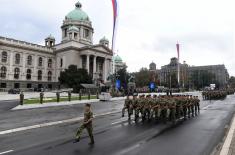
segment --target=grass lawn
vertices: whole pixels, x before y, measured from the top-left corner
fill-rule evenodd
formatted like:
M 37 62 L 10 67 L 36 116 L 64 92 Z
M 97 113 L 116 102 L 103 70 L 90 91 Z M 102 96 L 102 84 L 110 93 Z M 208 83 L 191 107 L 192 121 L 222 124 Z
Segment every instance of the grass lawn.
M 29 99 L 24 99 L 24 104 L 36 104 L 40 103 L 40 99 L 38 98 L 31 98 Z M 44 98 L 43 101 L 43 103 L 57 102 L 57 101 L 56 97 L 47 97 L 49 98 Z M 68 97 L 66 96 L 61 96 L 60 98 L 60 102 L 68 101 Z M 79 100 L 79 96 L 72 96 L 71 99 L 71 101 L 78 100 Z M 83 100 L 87 100 L 88 98 L 88 96 L 82 96 L 81 99 Z M 96 99 L 96 96 L 91 95 L 90 98 L 91 99 Z

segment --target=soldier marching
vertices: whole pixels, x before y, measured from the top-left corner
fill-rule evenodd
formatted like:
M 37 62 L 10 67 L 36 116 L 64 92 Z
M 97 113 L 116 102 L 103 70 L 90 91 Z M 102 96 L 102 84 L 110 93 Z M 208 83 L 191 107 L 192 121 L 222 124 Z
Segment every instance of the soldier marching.
M 186 120 L 188 118 L 194 117 L 198 115 L 200 111 L 200 101 L 197 96 L 187 95 L 179 95 L 169 96 L 163 95 L 159 96 L 155 95 L 151 96 L 152 95 L 139 95 L 141 96 L 134 95 L 132 98 L 128 96 L 126 100 L 125 101 L 124 107 L 122 111 L 122 116 L 123 118 L 126 110 L 128 114 L 128 118 L 131 119 L 131 118 L 134 113 L 134 118 L 136 122 L 140 119 L 141 117 L 143 122 L 146 121 L 156 120 L 157 121 L 163 121 L 165 124 L 168 120 L 169 121 L 173 122 L 175 124 L 177 119 L 181 119 L 182 118 Z
M 234 94 L 234 89 L 224 89 L 220 90 L 211 90 L 203 91 L 202 94 L 204 100 L 217 100 L 224 99 L 228 96 L 226 95 L 230 95 Z

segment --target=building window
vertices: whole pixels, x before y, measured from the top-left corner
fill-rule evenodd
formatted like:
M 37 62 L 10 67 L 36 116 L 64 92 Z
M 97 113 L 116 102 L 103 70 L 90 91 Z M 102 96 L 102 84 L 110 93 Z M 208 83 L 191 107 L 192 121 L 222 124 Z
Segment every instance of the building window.
M 19 68 L 15 68 L 14 71 L 14 77 L 15 79 L 19 79 L 20 71 L 20 69 Z
M 20 64 L 20 54 L 18 52 L 15 56 L 15 64 Z
M 50 71 L 48 71 L 48 81 L 52 81 L 52 72 Z
M 52 68 L 52 59 L 48 59 L 48 68 Z
M 7 68 L 4 66 L 2 66 L 1 69 L 1 73 L 0 74 L 1 78 L 6 78 Z
M 67 28 L 65 28 L 64 31 L 64 37 L 67 37 Z
M 89 36 L 89 30 L 88 29 L 84 29 L 84 38 L 89 38 L 90 34 Z
M 27 69 L 26 79 L 29 80 L 31 79 L 31 73 L 32 73 L 31 69 Z
M 28 83 L 27 86 L 28 89 L 32 88 L 32 84 L 30 83 Z
M 40 70 L 38 70 L 38 80 L 42 80 L 42 71 Z
M 63 67 L 63 59 L 61 57 L 60 62 L 60 67 Z
M 7 62 L 7 59 L 8 55 L 6 51 L 3 51 L 2 54 L 2 62 L 5 63 Z
M 0 88 L 6 88 L 7 86 L 7 84 L 5 83 L 1 83 Z
M 14 83 L 14 87 L 15 89 L 19 89 L 20 87 L 20 83 Z
M 43 63 L 43 61 L 42 57 L 39 57 L 38 62 L 38 66 L 40 66 L 41 67 Z
M 76 33 L 74 33 L 74 39 L 77 39 L 78 34 Z
M 32 56 L 30 54 L 27 58 L 27 65 L 32 65 Z

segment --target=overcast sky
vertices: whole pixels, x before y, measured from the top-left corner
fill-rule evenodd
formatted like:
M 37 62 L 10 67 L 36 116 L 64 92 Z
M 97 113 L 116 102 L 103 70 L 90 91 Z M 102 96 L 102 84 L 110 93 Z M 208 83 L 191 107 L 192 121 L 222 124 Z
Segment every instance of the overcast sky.
M 119 18 L 116 42 L 116 47 L 118 55 L 127 63 L 129 71 L 137 71 L 142 67 L 147 67 L 153 61 L 157 64 L 157 68 L 169 63 L 171 57 L 176 56 L 176 46 L 177 40 L 181 45 L 181 62 L 185 61 L 190 65 L 202 65 L 225 64 L 229 71 L 230 75 L 235 75 L 235 12 L 233 0 L 140 0 L 119 0 Z M 61 41 L 61 32 L 60 27 L 65 16 L 69 12 L 74 9 L 76 0 L 41 0 L 37 1 L 33 0 L 0 0 L 0 35 L 26 41 L 40 44 L 44 44 L 44 38 L 51 34 L 56 37 L 57 44 Z M 106 35 L 111 41 L 112 31 L 112 9 L 111 0 L 79 0 L 83 5 L 83 9 L 89 16 L 92 22 L 95 31 L 94 36 L 94 42 L 98 43 L 99 39 Z

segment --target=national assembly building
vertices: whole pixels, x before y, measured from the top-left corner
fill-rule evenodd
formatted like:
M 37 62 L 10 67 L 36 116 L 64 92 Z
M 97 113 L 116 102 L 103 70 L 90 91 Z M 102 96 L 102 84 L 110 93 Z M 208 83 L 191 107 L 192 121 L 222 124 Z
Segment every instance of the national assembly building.
M 112 59 L 113 53 L 109 46 L 109 42 L 104 36 L 97 45 L 93 43 L 93 36 L 94 30 L 89 17 L 82 9 L 82 5 L 79 1 L 75 5 L 75 9 L 68 13 L 65 18 L 61 27 L 62 41 L 56 44 L 55 38 L 51 35 L 45 38 L 45 46 L 18 40 L 5 37 L 0 37 L 0 90 L 7 90 L 13 88 L 27 89 L 38 88 L 56 89 L 58 85 L 58 77 L 60 76 L 60 72 L 67 68 L 71 65 L 75 65 L 79 68 L 83 68 L 87 70 L 89 74 L 93 77 L 93 80 L 99 80 L 102 82 L 106 82 L 107 77 L 112 71 Z

